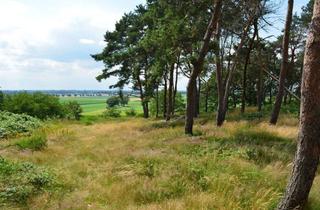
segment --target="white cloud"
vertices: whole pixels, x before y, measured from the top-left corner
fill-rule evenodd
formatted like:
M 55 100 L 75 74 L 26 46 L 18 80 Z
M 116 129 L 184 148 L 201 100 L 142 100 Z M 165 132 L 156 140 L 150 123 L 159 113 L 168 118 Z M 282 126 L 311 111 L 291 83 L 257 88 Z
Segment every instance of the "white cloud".
M 79 43 L 83 44 L 92 45 L 90 44 L 94 44 L 97 43 L 93 40 L 89 39 L 81 39 L 80 38 Z
M 111 0 L 98 0 L 86 1 L 70 0 L 66 1 L 62 0 L 31 1 L 27 0 L 1 0 L 0 13 L 0 86 L 4 89 L 104 89 L 115 81 L 110 81 L 102 84 L 97 82 L 95 78 L 103 67 L 102 63 L 98 64 L 90 58 L 89 54 L 98 53 L 102 48 L 103 33 L 107 30 L 112 30 L 116 21 L 120 19 L 123 13 L 126 11 L 132 10 L 137 3 L 145 0 L 120 0 L 116 3 Z

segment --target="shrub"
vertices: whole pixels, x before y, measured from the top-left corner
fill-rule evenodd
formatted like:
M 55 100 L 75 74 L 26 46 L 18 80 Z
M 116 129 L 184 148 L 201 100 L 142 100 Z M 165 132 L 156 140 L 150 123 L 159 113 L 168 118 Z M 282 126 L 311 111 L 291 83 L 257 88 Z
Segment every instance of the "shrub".
M 133 116 L 131 117 L 136 116 L 137 113 L 136 112 L 134 109 L 129 109 L 131 110 L 126 110 L 125 112 L 127 117 L 128 116 Z
M 65 104 L 64 103 L 65 115 L 68 119 L 71 119 L 80 120 L 82 111 L 82 109 L 80 105 L 77 101 L 71 101 Z
M 115 108 L 109 108 L 103 113 L 103 117 L 108 118 L 117 118 L 121 116 L 121 114 L 120 110 L 119 110 Z
M 42 124 L 40 120 L 24 114 L 15 114 L 8 112 L 3 111 L 1 112 L 0 110 L 0 138 L 4 138 L 10 136 L 15 135 L 19 133 L 29 132 L 35 129 L 35 128 L 39 128 Z
M 120 97 L 116 96 L 111 96 L 113 97 L 108 98 L 106 102 L 107 103 L 107 107 L 112 108 L 119 105 L 120 103 Z
M 21 139 L 17 142 L 14 144 L 17 146 L 21 149 L 23 150 L 26 149 L 30 149 L 34 151 L 36 151 L 44 149 L 47 145 L 47 138 L 45 134 L 36 134 L 29 137 L 25 137 Z
M 34 93 L 30 94 L 26 92 L 23 92 L 12 95 L 6 95 L 4 99 L 4 110 L 14 113 L 20 114 L 24 113 L 29 115 L 35 117 L 42 119 L 57 117 L 63 117 L 64 115 L 63 105 L 59 103 L 59 98 L 57 97 L 46 94 L 39 92 Z
M 0 157 L 0 207 L 10 203 L 19 204 L 25 204 L 28 199 L 40 193 L 45 191 L 49 192 L 57 186 L 55 180 L 55 176 L 46 169 L 41 167 L 38 167 L 30 163 L 18 163 L 12 162 Z

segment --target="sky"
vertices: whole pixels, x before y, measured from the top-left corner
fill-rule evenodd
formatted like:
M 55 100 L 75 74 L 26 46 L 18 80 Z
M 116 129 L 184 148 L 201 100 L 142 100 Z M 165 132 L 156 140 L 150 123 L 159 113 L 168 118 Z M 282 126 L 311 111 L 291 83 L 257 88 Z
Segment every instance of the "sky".
M 64 89 L 69 90 L 104 90 L 114 83 L 117 78 L 112 78 L 106 81 L 99 83 L 95 78 L 103 68 L 103 64 L 95 62 L 89 55 L 101 52 L 105 44 L 103 41 L 103 36 L 107 30 L 113 30 L 115 24 L 121 17 L 126 12 L 133 10 L 136 5 L 146 2 L 143 0 L 32 0 L 0 0 L 0 87 L 4 90 L 60 90 Z M 274 25 L 267 34 L 279 34 L 284 23 L 287 1 L 283 0 L 274 0 L 281 6 L 277 14 L 270 19 Z M 301 7 L 306 4 L 309 0 L 295 0 L 295 11 L 299 12 Z M 186 78 L 180 78 L 179 90 L 185 90 L 187 82 Z

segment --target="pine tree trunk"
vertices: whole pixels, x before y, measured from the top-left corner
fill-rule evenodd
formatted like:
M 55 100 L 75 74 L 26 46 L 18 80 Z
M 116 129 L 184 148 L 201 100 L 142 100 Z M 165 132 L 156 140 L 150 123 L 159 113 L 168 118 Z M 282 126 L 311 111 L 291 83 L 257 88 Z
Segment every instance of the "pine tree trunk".
M 163 117 L 166 118 L 167 104 L 167 71 L 165 72 L 164 81 L 164 91 L 163 106 Z
M 149 113 L 148 102 L 144 101 L 146 102 L 143 102 L 143 106 L 144 118 L 149 118 Z
M 209 85 L 207 81 L 206 88 L 205 103 L 205 112 L 208 113 L 208 108 L 209 94 L 210 90 L 209 89 Z
M 298 209 L 303 209 L 307 201 L 308 197 L 316 172 L 319 161 L 320 147 L 320 81 L 320 19 L 320 0 L 315 0 L 314 13 L 309 34 L 308 36 L 305 53 L 304 64 L 304 68 L 302 80 L 302 87 L 301 94 L 302 92 L 301 108 L 300 115 L 301 113 L 298 142 L 298 147 L 295 158 L 292 174 L 284 197 L 278 207 L 279 210 Z
M 278 92 L 271 117 L 270 122 L 270 124 L 274 124 L 273 125 L 277 124 L 278 119 L 284 94 L 287 75 L 288 69 L 288 52 L 290 36 L 293 8 L 294 0 L 288 0 L 288 9 L 287 13 L 285 29 L 283 41 L 282 46 L 283 52 L 281 69 L 280 74 L 280 79 Z
M 255 26 L 254 31 L 254 33 L 250 42 L 248 50 L 246 57 L 244 68 L 243 75 L 242 95 L 241 102 L 241 113 L 243 113 L 245 112 L 246 102 L 246 98 L 247 80 L 247 70 L 250 59 L 251 52 L 253 48 L 254 44 L 254 41 L 257 34 L 257 29 Z
M 193 71 L 191 73 L 188 84 L 187 89 L 187 101 L 186 116 L 185 129 L 185 133 L 191 135 L 193 134 L 193 118 L 195 111 L 195 90 L 197 79 L 201 72 L 203 67 L 204 60 L 208 52 L 209 48 L 209 44 L 214 31 L 216 30 L 217 23 L 219 19 L 221 11 L 222 5 L 222 0 L 217 0 L 215 4 L 214 11 L 212 12 L 212 16 L 210 21 L 207 27 L 207 29 L 203 40 L 204 40 L 199 52 L 199 56 L 198 56 L 197 60 L 192 63 L 193 67 Z
M 194 118 L 197 118 L 198 116 L 198 109 L 197 111 L 198 107 L 198 102 L 199 104 L 198 100 L 199 102 L 198 94 L 197 81 L 195 84 L 195 87 L 193 88 L 194 92 L 194 98 L 195 96 L 194 101 L 195 105 L 194 110 Z
M 214 53 L 215 53 L 216 61 L 216 74 L 218 98 L 218 106 L 217 111 L 216 122 L 217 126 L 221 126 L 224 120 L 223 115 L 223 102 L 224 92 L 223 88 L 224 82 L 223 84 L 222 69 L 221 59 L 220 46 L 220 38 L 221 32 L 220 23 L 218 23 L 217 28 L 217 37 L 216 35 L 217 48 Z
M 191 79 L 190 77 L 187 88 L 187 101 L 186 116 L 185 133 L 188 134 L 193 134 L 193 128 L 195 109 L 195 95 L 196 89 L 195 91 L 196 83 L 196 78 Z M 193 68 L 196 69 L 196 66 Z
M 178 88 L 178 80 L 179 76 L 180 60 L 180 53 L 179 53 L 176 66 L 175 82 L 174 90 L 173 101 L 172 117 L 173 115 L 174 117 L 176 106 L 176 99 Z
M 198 86 L 196 87 L 199 87 L 195 90 L 197 90 L 196 93 L 196 110 L 195 117 L 198 117 L 200 113 L 200 103 L 201 97 L 200 99 L 201 95 L 200 96 L 201 92 L 201 80 L 199 76 L 198 79 Z
M 223 99 L 221 103 L 222 107 L 218 109 L 217 120 L 217 124 L 218 126 L 222 126 L 225 120 L 226 115 L 228 108 L 228 104 L 229 94 L 235 70 L 237 66 L 239 57 L 239 54 L 242 49 L 244 44 L 247 37 L 247 34 L 251 24 L 252 24 L 253 18 L 254 17 L 251 17 L 248 22 L 246 27 L 245 27 L 239 44 L 237 50 L 235 54 L 234 62 L 232 64 L 228 73 L 228 74 L 224 90 Z
M 159 116 L 159 88 L 157 85 L 156 92 L 156 118 L 160 117 Z
M 137 78 L 138 84 L 140 95 L 141 103 L 143 108 L 144 118 L 149 118 L 149 112 L 146 106 L 147 102 L 145 100 L 145 96 L 144 94 L 142 85 L 141 80 L 139 75 Z
M 175 64 L 173 64 L 175 63 L 171 64 L 169 75 L 169 82 L 168 97 L 167 106 L 166 117 L 166 121 L 169 121 L 171 118 L 171 116 L 173 108 L 173 96 L 174 86 L 173 88 L 174 84 L 174 70 Z

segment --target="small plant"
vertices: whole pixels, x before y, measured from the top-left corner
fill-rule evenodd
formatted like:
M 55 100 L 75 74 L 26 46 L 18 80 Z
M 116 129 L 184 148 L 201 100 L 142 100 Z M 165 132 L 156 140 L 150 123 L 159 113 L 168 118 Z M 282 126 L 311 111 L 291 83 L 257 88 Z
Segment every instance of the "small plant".
M 141 175 L 144 175 L 150 178 L 153 178 L 155 176 L 156 172 L 156 162 L 153 160 L 147 160 L 142 163 L 143 164 L 140 172 Z
M 30 163 L 20 163 L 12 162 L 0 157 L 0 207 L 10 203 L 19 204 L 25 204 L 29 198 L 45 191 L 49 192 L 49 191 L 53 190 L 56 186 L 55 176 L 50 172 L 46 169 L 41 167 L 36 166 Z
M 121 102 L 120 97 L 116 96 L 111 96 L 113 97 L 108 98 L 106 102 L 107 103 L 107 107 L 112 108 L 116 106 L 120 105 Z
M 26 149 L 30 149 L 34 151 L 38 151 L 44 149 L 47 145 L 47 138 L 45 134 L 36 134 L 29 137 L 25 137 L 21 139 L 17 142 L 14 144 L 19 147 L 19 149 L 25 150 Z
M 16 134 L 29 132 L 35 129 L 40 127 L 42 125 L 41 121 L 36 118 L 29 116 L 25 114 L 15 114 L 8 112 L 4 111 L 0 112 L 0 139 L 16 135 Z
M 103 117 L 106 118 L 119 118 L 121 115 L 121 113 L 118 109 L 114 108 L 109 108 L 103 113 Z
M 132 117 L 136 116 L 137 113 L 136 112 L 134 109 L 129 109 L 131 110 L 127 110 L 125 111 L 126 115 L 127 116 L 131 116 Z

